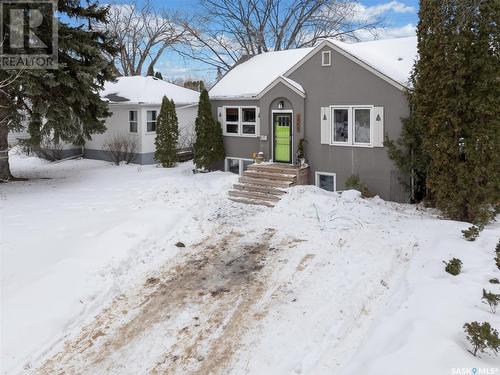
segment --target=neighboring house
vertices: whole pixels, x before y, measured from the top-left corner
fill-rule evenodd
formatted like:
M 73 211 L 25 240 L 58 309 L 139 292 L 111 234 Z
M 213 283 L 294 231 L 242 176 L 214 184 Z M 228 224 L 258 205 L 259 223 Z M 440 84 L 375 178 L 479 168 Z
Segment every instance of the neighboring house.
M 152 164 L 157 163 L 154 159 L 156 130 L 156 121 L 159 114 L 163 95 L 174 100 L 179 123 L 180 139 L 181 143 L 179 147 L 187 146 L 187 140 L 192 138 L 194 131 L 194 123 L 197 115 L 199 92 L 176 85 L 154 77 L 132 76 L 134 77 L 119 77 L 116 82 L 107 82 L 101 95 L 105 100 L 109 101 L 109 110 L 112 114 L 106 121 L 107 132 L 93 135 L 91 140 L 85 142 L 84 157 L 94 159 L 109 160 L 107 153 L 104 149 L 104 143 L 112 136 L 118 134 L 125 134 L 137 140 L 137 154 L 134 163 L 141 164 Z
M 328 39 L 321 42 L 315 47 L 272 52 L 257 55 L 234 67 L 210 91 L 214 114 L 222 124 L 226 154 L 225 169 L 240 173 L 250 164 L 253 152 L 262 152 L 266 160 L 283 163 L 297 163 L 296 156 L 298 143 L 302 139 L 306 140 L 306 158 L 311 169 L 311 181 L 322 188 L 332 191 L 344 189 L 346 180 L 352 175 L 359 175 L 360 179 L 373 192 L 388 200 L 407 201 L 407 195 L 402 186 L 398 169 L 389 158 L 383 145 L 384 135 L 396 140 L 400 135 L 402 126 L 401 119 L 408 115 L 409 109 L 404 92 L 417 51 L 415 37 L 395 39 L 365 42 L 350 44 Z
M 114 82 L 106 82 L 100 97 L 109 102 L 110 117 L 106 118 L 105 123 L 107 129 L 105 133 L 92 135 L 92 139 L 85 142 L 83 153 L 84 158 L 104 160 L 111 160 L 104 146 L 106 141 L 116 135 L 124 135 L 136 140 L 136 154 L 133 163 L 142 164 L 154 164 L 156 125 L 157 117 L 160 113 L 161 103 L 164 96 L 174 100 L 179 123 L 180 141 L 179 148 L 184 148 L 190 146 L 194 137 L 194 125 L 197 114 L 199 96 L 199 92 L 176 85 L 154 77 L 134 76 L 130 77 L 120 77 Z M 82 149 L 71 144 L 62 142 L 58 145 L 59 155 L 63 158 L 81 155 Z M 28 131 L 24 129 L 19 132 L 10 132 L 8 136 L 10 145 L 16 144 L 18 138 L 29 138 Z

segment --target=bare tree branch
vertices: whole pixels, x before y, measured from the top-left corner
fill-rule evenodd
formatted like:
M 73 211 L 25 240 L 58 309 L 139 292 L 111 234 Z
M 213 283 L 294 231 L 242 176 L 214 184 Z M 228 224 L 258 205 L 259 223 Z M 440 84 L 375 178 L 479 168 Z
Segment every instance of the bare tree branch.
M 167 48 L 171 47 L 176 44 L 185 41 L 186 31 L 179 20 L 178 14 L 164 10 L 160 10 L 154 7 L 151 0 L 147 0 L 140 3 L 136 0 L 130 0 L 126 3 L 114 3 L 110 5 L 109 17 L 106 24 L 93 25 L 99 28 L 103 28 L 110 32 L 117 42 L 119 47 L 119 54 L 114 59 L 117 70 L 124 76 L 141 75 L 147 62 L 153 68 Z
M 200 0 L 200 13 L 193 20 L 184 22 L 190 44 L 189 48 L 177 47 L 176 50 L 183 55 L 226 71 L 232 67 L 243 55 L 253 55 L 269 51 L 312 46 L 321 38 L 335 38 L 357 40 L 357 32 L 361 30 L 373 30 L 381 25 L 381 20 L 374 17 L 368 18 L 358 17 L 359 5 L 356 1 L 348 0 Z

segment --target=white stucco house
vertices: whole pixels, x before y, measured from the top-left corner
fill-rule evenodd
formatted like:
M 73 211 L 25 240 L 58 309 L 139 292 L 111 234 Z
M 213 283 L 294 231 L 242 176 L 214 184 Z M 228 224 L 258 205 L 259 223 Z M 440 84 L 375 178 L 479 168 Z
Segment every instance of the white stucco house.
M 185 148 L 194 135 L 194 125 L 197 114 L 199 97 L 200 93 L 168 82 L 154 77 L 134 76 L 130 77 L 120 77 L 114 82 L 107 82 L 100 96 L 109 103 L 110 117 L 106 118 L 105 123 L 107 129 L 105 133 L 92 135 L 92 140 L 87 140 L 83 148 L 83 157 L 102 160 L 111 160 L 104 146 L 106 140 L 116 135 L 124 135 L 135 140 L 137 146 L 133 163 L 140 164 L 154 164 L 156 125 L 156 119 L 160 112 L 161 103 L 164 96 L 174 100 L 179 123 L 179 148 Z M 60 158 L 82 155 L 82 148 L 63 142 L 58 145 Z M 19 139 L 28 138 L 26 119 L 24 129 L 9 133 L 9 144 L 13 146 L 18 143 Z
M 163 95 L 174 100 L 179 123 L 181 147 L 185 146 L 182 143 L 193 134 L 195 121 L 198 107 L 199 92 L 176 85 L 154 77 L 134 76 L 130 77 L 120 77 L 114 82 L 107 82 L 101 94 L 102 98 L 109 102 L 109 110 L 112 114 L 106 120 L 107 132 L 93 135 L 91 140 L 86 141 L 84 149 L 84 157 L 94 159 L 110 160 L 103 147 L 106 139 L 116 134 L 123 134 L 135 138 L 137 143 L 136 157 L 133 162 L 139 164 L 154 164 L 156 120 L 159 114 Z

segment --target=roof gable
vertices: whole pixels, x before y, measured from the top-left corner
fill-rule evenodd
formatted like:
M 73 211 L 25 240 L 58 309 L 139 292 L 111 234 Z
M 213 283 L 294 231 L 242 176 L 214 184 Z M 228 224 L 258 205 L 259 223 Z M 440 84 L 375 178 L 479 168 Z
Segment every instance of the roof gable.
M 246 61 L 236 66 L 231 70 L 218 82 L 211 88 L 210 93 L 211 98 L 223 98 L 227 97 L 234 98 L 254 98 L 270 84 L 314 49 L 310 48 L 293 49 L 287 50 L 263 53 L 252 57 Z
M 384 80 L 401 90 L 405 87 L 409 87 L 409 79 L 414 62 L 417 57 L 417 42 L 416 37 L 408 37 L 404 38 L 400 38 L 354 43 L 346 43 L 331 39 L 324 40 L 319 44 L 306 56 L 298 62 L 285 73 L 287 77 L 305 63 L 320 50 L 327 46 Z

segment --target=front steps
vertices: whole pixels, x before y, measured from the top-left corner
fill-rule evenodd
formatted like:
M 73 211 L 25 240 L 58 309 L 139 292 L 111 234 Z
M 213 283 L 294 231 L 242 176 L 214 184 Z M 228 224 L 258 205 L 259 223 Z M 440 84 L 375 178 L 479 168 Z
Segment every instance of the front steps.
M 229 199 L 235 202 L 273 207 L 275 203 L 279 201 L 281 196 L 286 193 L 286 189 L 295 185 L 303 185 L 309 183 L 309 167 L 301 167 L 288 164 L 270 163 L 265 163 L 261 164 L 251 164 L 239 179 L 239 182 L 233 186 L 233 189 L 229 191 Z

